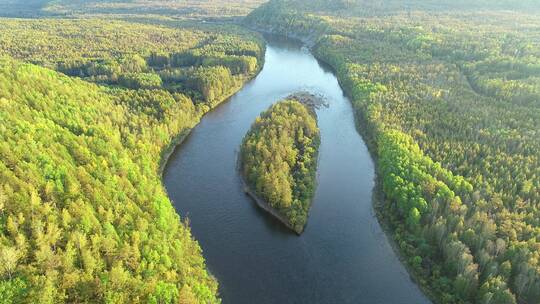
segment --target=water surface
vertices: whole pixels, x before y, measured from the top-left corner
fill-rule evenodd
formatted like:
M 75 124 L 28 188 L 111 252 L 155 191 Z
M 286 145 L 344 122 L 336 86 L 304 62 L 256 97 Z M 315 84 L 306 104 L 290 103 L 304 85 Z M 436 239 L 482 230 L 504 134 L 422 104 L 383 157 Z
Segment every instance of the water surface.
M 225 304 L 260 303 L 324 303 L 415 304 L 430 303 L 411 279 L 393 251 L 374 214 L 371 201 L 374 182 L 374 165 L 365 144 L 355 128 L 352 108 L 333 74 L 297 43 L 269 37 L 264 68 L 260 74 L 227 102 L 205 116 L 189 137 L 171 156 L 164 175 L 165 186 L 178 212 L 184 217 L 189 216 L 194 237 L 200 242 L 210 271 L 216 276 L 220 284 L 220 294 Z M 242 139 L 257 116 L 272 104 L 298 90 L 308 90 L 325 96 L 330 107 L 317 110 L 321 135 L 318 175 L 318 187 L 305 231 L 301 236 L 297 236 L 255 205 L 242 191 L 242 182 L 236 169 L 237 156 Z

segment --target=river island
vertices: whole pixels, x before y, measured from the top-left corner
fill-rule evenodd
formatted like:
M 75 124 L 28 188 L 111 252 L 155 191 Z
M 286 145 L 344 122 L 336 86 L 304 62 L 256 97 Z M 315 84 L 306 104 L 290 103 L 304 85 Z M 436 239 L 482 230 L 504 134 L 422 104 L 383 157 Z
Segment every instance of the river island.
M 240 157 L 240 168 L 245 184 L 245 192 L 253 198 L 257 205 L 271 214 L 299 235 L 304 229 L 315 192 L 318 151 L 320 143 L 320 133 L 317 123 L 315 108 L 321 104 L 321 97 L 305 92 L 298 92 L 273 105 L 258 117 L 245 137 L 242 143 Z

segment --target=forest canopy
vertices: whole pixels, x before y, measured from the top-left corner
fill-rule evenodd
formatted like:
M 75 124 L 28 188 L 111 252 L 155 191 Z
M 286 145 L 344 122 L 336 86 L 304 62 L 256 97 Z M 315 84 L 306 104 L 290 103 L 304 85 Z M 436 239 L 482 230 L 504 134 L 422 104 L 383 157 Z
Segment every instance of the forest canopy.
M 49 20 L 1 19 L 0 24 L 0 192 L 0 303 L 219 303 L 216 280 L 208 273 L 199 245 L 192 237 L 189 226 L 176 213 L 161 183 L 159 160 L 166 148 L 187 133 L 207 111 L 233 93 L 257 72 L 264 47 L 257 37 L 231 27 L 226 32 L 195 31 L 169 27 L 93 19 L 81 20 Z
M 187 95 L 195 101 L 213 104 L 240 87 L 243 81 L 256 73 L 259 68 L 258 61 L 262 58 L 264 47 L 262 42 L 253 35 L 230 25 L 228 30 L 221 29 L 222 33 L 157 25 L 95 19 L 73 19 L 69 20 L 53 19 L 1 19 L 0 24 L 0 53 L 57 70 L 67 75 L 77 77 L 100 84 L 133 89 L 164 89 L 172 93 L 179 93 Z
M 540 10 L 540 3 L 535 0 L 523 0 L 519 1 L 509 0 L 311 0 L 308 2 L 301 0 L 273 0 L 260 5 L 262 6 L 273 7 L 303 14 L 314 13 L 323 16 L 329 15 L 347 17 L 374 16 L 381 16 L 396 15 L 420 11 L 434 13 L 476 12 L 511 11 L 522 11 L 527 12 Z
M 205 113 L 235 92 L 261 69 L 265 44 L 254 34 L 231 24 L 215 23 L 224 19 L 246 15 L 263 0 L 222 1 L 107 0 L 8 0 L 0 2 L 0 15 L 27 16 L 70 16 L 64 19 L 0 19 L 0 303 L 126 302 L 141 303 L 219 303 L 216 280 L 207 272 L 200 247 L 174 209 L 161 184 L 159 160 L 171 143 L 179 142 Z M 377 163 L 381 204 L 376 205 L 379 218 L 389 227 L 401 254 L 418 281 L 438 303 L 540 304 L 540 17 L 539 0 L 271 0 L 245 18 L 247 26 L 308 39 L 317 58 L 331 66 L 353 104 L 359 127 Z M 304 227 L 315 188 L 319 133 L 313 112 L 290 99 L 272 107 L 257 120 L 242 144 L 242 174 L 255 193 L 280 212 L 298 232 Z M 101 13 L 114 20 L 97 19 Z
M 89 14 L 102 13 L 109 14 L 113 13 L 148 14 L 180 15 L 188 17 L 213 17 L 236 16 L 244 16 L 261 4 L 265 0 L 237 0 L 233 1 L 215 0 L 117 0 L 113 1 L 107 0 L 58 0 L 54 1 L 47 1 L 47 4 L 43 7 L 43 11 L 55 14 Z
M 308 214 L 316 188 L 316 177 L 318 150 L 320 143 L 320 135 L 314 110 L 309 108 L 296 100 L 291 99 L 278 102 L 258 117 L 245 137 L 241 149 L 241 170 L 249 189 L 254 192 L 256 199 L 260 199 L 278 212 L 290 227 L 298 233 L 302 232 L 307 222 Z

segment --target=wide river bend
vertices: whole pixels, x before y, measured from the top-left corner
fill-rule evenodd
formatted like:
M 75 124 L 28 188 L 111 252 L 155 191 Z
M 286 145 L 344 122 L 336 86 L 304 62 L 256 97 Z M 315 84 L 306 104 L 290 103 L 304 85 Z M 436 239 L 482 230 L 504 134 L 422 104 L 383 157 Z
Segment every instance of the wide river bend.
M 229 100 L 207 114 L 170 158 L 164 173 L 164 184 L 177 210 L 182 217 L 189 217 L 193 233 L 203 249 L 208 267 L 220 284 L 220 293 L 224 304 L 301 303 L 421 304 L 430 302 L 411 279 L 391 247 L 375 216 L 372 204 L 372 193 L 374 185 L 374 164 L 364 142 L 356 130 L 351 104 L 341 89 L 335 76 L 298 43 L 274 37 L 268 37 L 265 66 L 260 74 Z M 272 104 L 298 90 L 306 90 L 326 96 L 329 107 L 317 110 L 321 139 L 318 173 L 318 187 L 305 231 L 300 237 L 292 233 L 279 222 L 260 209 L 243 191 L 242 182 L 236 168 L 238 152 L 242 139 L 257 116 Z

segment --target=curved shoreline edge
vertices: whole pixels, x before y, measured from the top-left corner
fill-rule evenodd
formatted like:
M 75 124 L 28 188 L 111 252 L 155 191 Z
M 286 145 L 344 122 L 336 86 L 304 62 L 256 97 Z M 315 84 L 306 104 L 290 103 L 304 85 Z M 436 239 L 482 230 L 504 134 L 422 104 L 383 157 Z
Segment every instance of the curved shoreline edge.
M 158 169 L 158 174 L 161 179 L 163 187 L 168 196 L 169 196 L 163 183 L 163 176 L 168 164 L 169 160 L 172 155 L 176 150 L 178 146 L 180 146 L 191 133 L 194 128 L 199 124 L 204 116 L 222 104 L 226 102 L 242 89 L 250 82 L 254 80 L 261 72 L 265 64 L 265 60 L 264 55 L 266 51 L 266 43 L 265 41 L 262 50 L 263 54 L 262 58 L 258 58 L 260 61 L 258 68 L 253 74 L 245 78 L 241 85 L 234 88 L 231 92 L 226 95 L 219 101 L 212 105 L 208 112 L 206 112 L 199 117 L 196 123 L 192 126 L 182 131 L 177 135 L 171 139 L 169 143 L 161 150 Z
M 241 180 L 242 186 L 242 191 L 253 200 L 257 207 L 270 214 L 276 219 L 286 226 L 286 227 L 300 236 L 303 231 L 305 227 L 302 227 L 302 231 L 298 232 L 294 228 L 285 217 L 272 207 L 265 201 L 257 195 L 247 182 L 242 172 L 243 163 L 241 154 L 238 150 L 236 161 L 236 170 L 238 175 Z
M 195 127 L 199 124 L 206 114 L 212 111 L 222 104 L 226 102 L 253 80 L 259 75 L 265 65 L 266 41 L 261 38 L 262 42 L 262 57 L 257 59 L 259 60 L 257 69 L 253 74 L 246 77 L 242 83 L 233 89 L 229 94 L 225 95 L 219 101 L 212 105 L 208 111 L 200 115 L 194 124 L 190 127 L 183 130 L 171 139 L 170 142 L 163 147 L 160 153 L 160 157 L 158 163 L 157 173 L 160 180 L 161 186 L 173 208 L 181 221 L 185 218 L 177 211 L 173 201 L 164 183 L 164 174 L 169 163 L 170 158 L 178 148 L 180 146 L 181 146 L 191 133 Z M 218 291 L 217 298 L 221 301 L 219 294 L 219 282 L 206 263 L 206 259 L 203 252 L 201 255 L 205 262 L 205 268 L 210 277 L 218 283 Z M 193 238 L 197 244 L 199 244 L 198 240 L 192 235 Z
M 353 114 L 355 121 L 356 130 L 364 142 L 374 163 L 374 185 L 372 193 L 372 199 L 371 206 L 375 216 L 385 235 L 386 239 L 397 257 L 407 272 L 409 277 L 429 300 L 434 303 L 441 303 L 440 299 L 434 294 L 428 285 L 422 283 L 422 276 L 416 273 L 408 262 L 407 257 L 401 250 L 394 237 L 395 236 L 389 219 L 383 215 L 383 209 L 386 203 L 385 196 L 382 186 L 382 180 L 379 172 L 378 159 L 372 137 L 363 126 L 363 122 L 357 110 L 352 107 Z M 310 53 L 319 61 L 331 69 L 332 73 L 336 78 L 340 87 L 352 106 L 352 96 L 345 88 L 334 67 L 315 52 L 312 52 L 312 47 L 310 47 Z
M 385 196 L 382 186 L 382 180 L 379 172 L 378 159 L 372 137 L 363 126 L 363 122 L 357 110 L 352 107 L 353 114 L 355 121 L 356 130 L 366 144 L 370 155 L 374 163 L 374 185 L 372 193 L 372 199 L 371 206 L 375 216 L 385 235 L 388 242 L 396 256 L 404 267 L 409 277 L 418 287 L 427 298 L 434 303 L 441 303 L 440 299 L 434 294 L 428 285 L 422 283 L 422 277 L 413 270 L 407 259 L 407 256 L 401 252 L 400 248 L 395 239 L 390 220 L 384 216 L 383 209 L 386 203 Z M 352 106 L 352 96 L 344 87 L 340 78 L 332 65 L 326 61 L 314 52 L 312 52 L 310 46 L 310 53 L 319 61 L 331 69 L 338 82 L 339 85 Z
M 391 222 L 383 213 L 383 209 L 386 203 L 385 196 L 382 186 L 382 180 L 379 172 L 378 159 L 372 137 L 363 126 L 363 122 L 357 110 L 352 107 L 357 132 L 365 142 L 374 164 L 374 183 L 371 206 L 375 216 L 384 233 L 387 240 L 393 251 L 407 272 L 409 277 L 429 300 L 434 303 L 441 303 L 440 299 L 435 295 L 427 284 L 422 283 L 422 276 L 416 273 L 408 262 L 407 257 L 401 250 L 395 239 L 394 231 L 391 226 Z M 352 98 L 350 93 L 344 87 L 340 78 L 332 65 L 319 56 L 310 49 L 310 53 L 318 60 L 330 68 L 338 81 L 339 85 L 352 106 Z
M 270 214 L 275 218 L 281 222 L 288 228 L 294 232 L 299 236 L 300 236 L 304 229 L 302 226 L 302 230 L 296 230 L 285 217 L 256 194 L 251 188 L 245 180 L 242 173 L 239 172 L 242 180 L 244 193 L 250 197 L 256 204 L 260 208 Z

